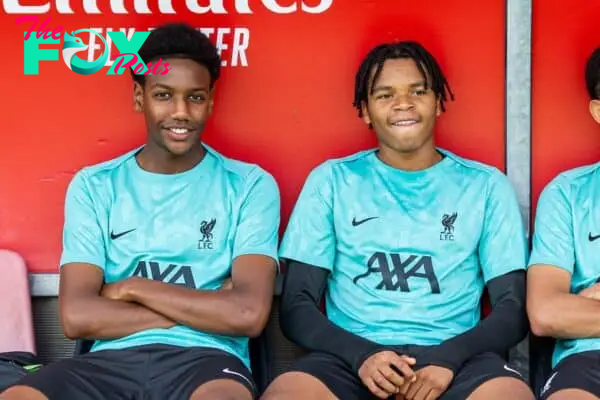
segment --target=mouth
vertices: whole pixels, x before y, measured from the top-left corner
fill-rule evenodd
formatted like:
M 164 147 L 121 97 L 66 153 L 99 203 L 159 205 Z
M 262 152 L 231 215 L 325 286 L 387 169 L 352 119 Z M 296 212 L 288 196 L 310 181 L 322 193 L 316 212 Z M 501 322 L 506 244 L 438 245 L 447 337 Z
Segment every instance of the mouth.
M 401 120 L 398 120 L 390 123 L 391 126 L 403 128 L 413 126 L 419 123 L 420 122 L 416 119 L 405 119 Z
M 191 129 L 186 127 L 164 127 L 163 130 L 171 140 L 180 141 L 186 140 L 193 134 L 194 130 Z

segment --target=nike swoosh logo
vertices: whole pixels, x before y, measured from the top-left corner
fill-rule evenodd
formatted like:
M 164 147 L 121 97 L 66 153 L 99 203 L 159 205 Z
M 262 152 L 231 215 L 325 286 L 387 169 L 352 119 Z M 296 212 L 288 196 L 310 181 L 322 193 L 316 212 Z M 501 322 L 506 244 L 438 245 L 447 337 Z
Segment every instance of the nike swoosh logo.
M 593 236 L 590 231 L 588 236 L 588 240 L 591 242 L 592 242 L 600 238 L 600 235 Z
M 135 228 L 133 229 L 116 234 L 115 233 L 111 231 L 110 236 L 112 240 L 114 240 L 118 238 L 136 230 Z
M 357 222 L 355 216 L 352 221 L 352 225 L 356 227 L 368 221 L 379 218 L 380 217 L 371 217 L 358 221 Z
M 512 372 L 518 374 L 520 376 L 522 376 L 521 373 L 516 370 L 511 368 L 506 365 L 504 365 L 504 369 L 510 372 Z
M 228 368 L 226 368 L 221 371 L 224 372 L 224 373 L 238 376 L 243 379 L 253 388 L 254 388 L 254 385 L 247 377 L 240 373 L 233 371 Z

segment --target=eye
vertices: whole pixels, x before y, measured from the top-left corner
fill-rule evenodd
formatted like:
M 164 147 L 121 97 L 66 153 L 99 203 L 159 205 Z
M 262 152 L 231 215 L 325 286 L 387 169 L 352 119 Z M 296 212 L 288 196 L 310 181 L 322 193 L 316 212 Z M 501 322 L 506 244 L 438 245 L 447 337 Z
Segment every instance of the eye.
M 427 91 L 423 89 L 420 89 L 413 92 L 416 96 L 422 96 L 427 94 Z
M 205 101 L 206 99 L 204 95 L 191 95 L 190 98 L 193 102 L 201 103 Z
M 389 94 L 382 94 L 377 96 L 376 95 L 376 100 L 383 100 L 390 99 L 392 96 Z
M 161 100 L 165 100 L 170 98 L 170 94 L 166 92 L 155 92 L 153 95 L 154 98 Z

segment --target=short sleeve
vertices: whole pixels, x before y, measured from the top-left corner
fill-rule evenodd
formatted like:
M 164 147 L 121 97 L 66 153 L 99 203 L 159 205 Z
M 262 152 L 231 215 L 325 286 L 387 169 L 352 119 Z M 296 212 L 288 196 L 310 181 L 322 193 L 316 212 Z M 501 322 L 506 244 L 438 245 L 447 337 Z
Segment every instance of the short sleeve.
M 568 197 L 560 184 L 560 179 L 556 177 L 542 192 L 538 201 L 535 220 L 532 253 L 529 261 L 529 265 L 541 264 L 552 265 L 573 273 L 575 261 L 574 236 L 572 226 L 572 212 Z
M 60 263 L 61 267 L 69 263 L 87 263 L 95 265 L 104 270 L 106 261 L 104 240 L 93 198 L 86 181 L 85 171 L 80 171 L 74 176 L 67 189 L 65 201 L 63 235 L 63 248 Z
M 504 174 L 497 172 L 490 177 L 489 188 L 487 195 L 483 230 L 479 246 L 479 258 L 483 272 L 483 276 L 486 283 L 495 278 L 517 270 L 525 270 L 527 261 L 527 243 L 523 220 L 514 190 L 508 179 Z
M 233 258 L 243 255 L 256 254 L 268 256 L 278 262 L 278 247 L 280 216 L 280 195 L 276 180 L 269 174 L 261 169 L 260 172 L 248 178 L 246 193 L 241 205 L 238 219 L 233 247 Z
M 333 207 L 332 202 L 333 196 L 328 164 L 323 164 L 311 172 L 302 189 L 289 221 L 282 241 L 280 254 L 283 259 L 293 260 L 320 267 L 331 271 L 335 263 L 336 240 L 333 221 Z

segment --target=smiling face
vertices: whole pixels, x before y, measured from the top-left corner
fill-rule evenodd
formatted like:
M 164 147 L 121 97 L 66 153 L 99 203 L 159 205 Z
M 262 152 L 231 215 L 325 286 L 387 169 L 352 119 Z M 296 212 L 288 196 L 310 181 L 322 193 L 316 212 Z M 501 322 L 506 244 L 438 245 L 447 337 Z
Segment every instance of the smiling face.
M 381 146 L 402 153 L 414 153 L 427 146 L 433 147 L 433 135 L 436 118 L 440 113 L 440 104 L 438 98 L 431 88 L 431 84 L 427 85 L 427 78 L 422 75 L 413 59 L 409 58 L 387 59 L 376 81 L 370 83 L 369 92 L 367 103 L 362 106 L 363 118 L 366 123 L 372 125 Z M 371 71 L 372 78 L 375 71 Z
M 163 61 L 168 63 L 171 69 L 164 75 L 147 75 L 143 84 L 135 82 L 134 101 L 136 110 L 144 114 L 148 133 L 148 146 L 158 148 L 172 156 L 182 156 L 201 147 L 201 136 L 206 122 L 212 111 L 213 103 L 213 88 L 211 88 L 211 77 L 209 71 L 202 65 L 192 60 L 172 58 Z

